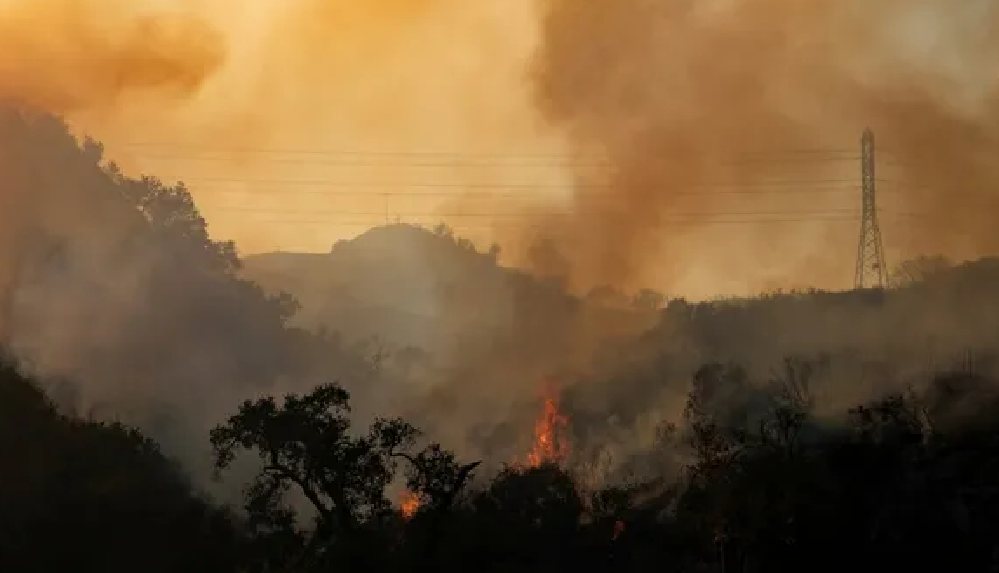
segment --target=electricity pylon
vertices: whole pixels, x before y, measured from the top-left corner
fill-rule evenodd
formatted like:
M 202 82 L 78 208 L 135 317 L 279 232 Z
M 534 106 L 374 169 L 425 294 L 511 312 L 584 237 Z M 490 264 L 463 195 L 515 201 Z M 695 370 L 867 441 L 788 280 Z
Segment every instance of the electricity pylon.
M 877 214 L 875 164 L 875 144 L 874 133 L 869 129 L 865 129 L 862 140 L 862 216 L 855 277 L 855 287 L 859 289 L 868 288 L 884 288 L 889 286 L 882 239 Z

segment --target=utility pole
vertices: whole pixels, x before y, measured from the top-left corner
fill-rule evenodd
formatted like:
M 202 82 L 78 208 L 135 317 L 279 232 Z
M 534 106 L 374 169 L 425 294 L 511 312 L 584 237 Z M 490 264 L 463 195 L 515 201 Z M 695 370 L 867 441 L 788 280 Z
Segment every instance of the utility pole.
M 863 134 L 862 143 L 862 216 L 855 277 L 855 289 L 888 287 L 888 279 L 881 233 L 878 221 L 876 200 L 875 143 L 874 133 L 870 129 L 866 129 Z

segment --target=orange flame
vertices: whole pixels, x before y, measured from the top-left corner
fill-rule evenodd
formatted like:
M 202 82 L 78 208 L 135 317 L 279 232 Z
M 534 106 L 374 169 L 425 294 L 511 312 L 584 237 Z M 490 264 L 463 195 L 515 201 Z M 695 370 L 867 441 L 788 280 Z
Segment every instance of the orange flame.
M 567 459 L 571 450 L 567 432 L 569 418 L 561 413 L 559 407 L 559 400 L 556 392 L 548 385 L 544 399 L 542 411 L 535 424 L 535 439 L 532 450 L 527 457 L 527 462 L 530 467 L 538 467 L 544 464 L 561 464 Z
M 408 521 L 413 518 L 422 505 L 422 502 L 420 498 L 416 493 L 409 491 L 404 491 L 399 500 L 400 507 L 400 511 L 404 520 Z

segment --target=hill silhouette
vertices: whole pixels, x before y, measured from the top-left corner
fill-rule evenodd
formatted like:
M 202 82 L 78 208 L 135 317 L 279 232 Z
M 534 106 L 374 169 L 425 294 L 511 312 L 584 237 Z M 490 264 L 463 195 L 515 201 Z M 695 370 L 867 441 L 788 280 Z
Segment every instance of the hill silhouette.
M 526 272 L 497 265 L 496 252 L 478 252 L 470 241 L 455 237 L 443 227 L 433 231 L 404 223 L 372 228 L 354 239 L 337 242 L 329 254 L 275 253 L 248 256 L 244 260 L 243 274 L 273 292 L 288 291 L 303 306 L 296 321 L 306 327 L 336 329 L 353 338 L 379 337 L 395 346 L 418 346 L 433 353 L 446 350 L 456 337 L 475 331 L 501 332 L 516 327 L 514 321 L 539 311 L 556 323 L 564 323 L 584 308 L 591 313 L 590 320 L 598 320 L 608 333 L 642 324 L 640 313 L 587 304 L 564 291 L 556 281 L 539 279 Z

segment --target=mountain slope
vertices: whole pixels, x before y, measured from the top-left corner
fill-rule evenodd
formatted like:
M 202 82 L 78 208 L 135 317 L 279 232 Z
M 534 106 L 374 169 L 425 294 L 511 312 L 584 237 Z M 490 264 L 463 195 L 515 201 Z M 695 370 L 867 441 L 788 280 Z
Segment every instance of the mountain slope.
M 521 329 L 545 332 L 560 328 L 586 314 L 586 321 L 595 321 L 610 332 L 648 323 L 636 312 L 593 307 L 565 293 L 556 284 L 540 281 L 524 273 L 497 265 L 494 254 L 476 252 L 471 244 L 443 233 L 435 233 L 409 225 L 392 225 L 373 229 L 352 240 L 339 242 L 329 254 L 272 253 L 247 257 L 244 262 L 244 275 L 272 291 L 285 291 L 295 296 L 302 306 L 297 321 L 306 327 L 334 329 L 353 339 L 377 337 L 394 346 L 416 346 L 432 352 L 445 351 L 459 337 L 486 332 L 501 338 Z
M 498 266 L 494 254 L 476 252 L 468 241 L 402 224 L 373 229 L 354 239 L 337 244 L 330 254 L 310 255 L 277 253 L 246 258 L 244 274 L 273 292 L 288 291 L 303 305 L 295 320 L 302 326 L 335 330 L 348 340 L 361 341 L 366 337 L 379 337 L 378 353 L 388 347 L 380 368 L 403 383 L 379 391 L 387 410 L 402 402 L 402 414 L 438 439 L 469 455 L 492 454 L 492 460 L 513 460 L 527 448 L 539 396 L 547 386 L 560 386 L 588 367 L 592 358 L 616 346 L 609 341 L 630 339 L 655 324 L 657 312 L 622 306 L 611 306 L 568 295 L 558 283 L 542 281 L 519 271 Z

